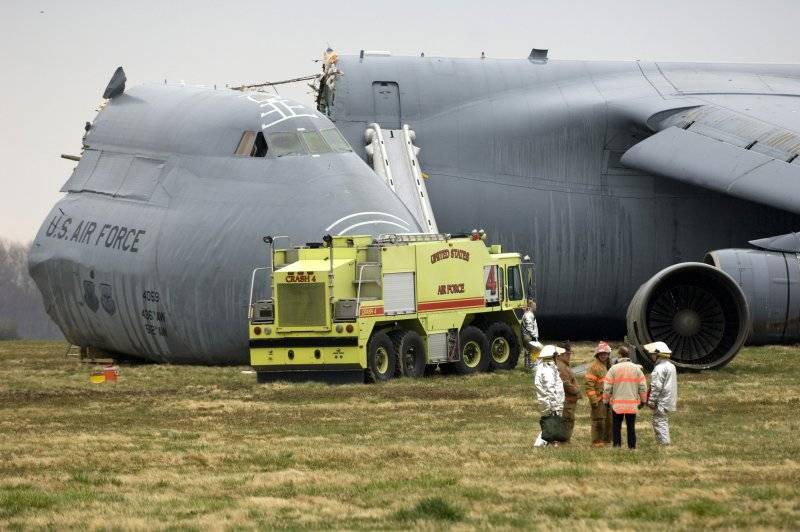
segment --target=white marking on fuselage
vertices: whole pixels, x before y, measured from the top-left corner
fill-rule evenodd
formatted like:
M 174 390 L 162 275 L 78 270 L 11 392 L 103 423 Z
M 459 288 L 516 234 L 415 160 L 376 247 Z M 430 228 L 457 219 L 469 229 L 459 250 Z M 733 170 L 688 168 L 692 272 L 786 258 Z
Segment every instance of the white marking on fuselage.
M 365 225 L 376 224 L 383 224 L 395 226 L 404 230 L 408 232 L 409 228 L 397 223 L 391 221 L 383 220 L 369 220 L 354 224 L 340 231 L 336 232 L 340 234 L 344 234 L 348 231 L 357 227 Z
M 410 225 L 405 220 L 397 216 L 388 213 L 375 211 L 364 211 L 350 214 L 339 219 L 333 222 L 331 225 L 326 228 L 326 231 L 330 231 L 334 227 L 343 221 L 352 218 L 365 215 L 380 215 L 389 217 L 399 221 L 406 225 Z
M 273 96 L 265 97 L 261 96 L 257 97 L 248 94 L 247 99 L 258 104 L 261 109 L 268 109 L 259 116 L 263 119 L 268 117 L 270 119 L 262 123 L 262 130 L 273 126 L 284 121 L 294 118 L 303 117 L 318 119 L 319 116 L 305 106 L 289 100 Z

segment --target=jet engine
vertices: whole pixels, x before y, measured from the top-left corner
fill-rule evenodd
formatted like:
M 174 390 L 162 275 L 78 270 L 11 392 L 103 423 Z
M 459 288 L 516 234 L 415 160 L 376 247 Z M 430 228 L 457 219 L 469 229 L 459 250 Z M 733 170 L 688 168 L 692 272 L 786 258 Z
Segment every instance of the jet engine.
M 665 341 L 673 351 L 672 360 L 679 369 L 690 370 L 712 369 L 722 367 L 733 359 L 747 338 L 749 330 L 749 314 L 747 301 L 743 292 L 734 279 L 728 273 L 709 264 L 692 262 L 676 264 L 661 270 L 637 290 L 628 308 L 626 318 L 629 341 L 637 347 L 637 361 L 648 369 L 652 368 L 653 362 L 644 352 L 641 346 L 654 341 Z
M 750 311 L 751 328 L 748 343 L 755 344 L 783 344 L 800 340 L 800 254 L 793 252 L 771 251 L 760 249 L 724 249 L 708 252 L 704 262 L 720 269 L 734 279 L 744 292 Z

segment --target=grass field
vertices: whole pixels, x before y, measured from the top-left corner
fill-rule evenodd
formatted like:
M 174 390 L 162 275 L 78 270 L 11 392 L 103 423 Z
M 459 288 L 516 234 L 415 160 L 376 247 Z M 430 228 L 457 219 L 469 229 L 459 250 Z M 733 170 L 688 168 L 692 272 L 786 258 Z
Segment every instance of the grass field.
M 0 342 L 0 529 L 56 528 L 217 529 L 289 528 L 551 528 L 598 529 L 800 528 L 800 349 L 783 347 L 749 348 L 721 371 L 680 376 L 679 412 L 672 418 L 674 447 L 656 449 L 645 409 L 639 417 L 639 451 L 590 449 L 587 402 L 579 403 L 575 444 L 554 449 L 532 449 L 537 423 L 529 377 L 521 370 L 476 376 L 395 381 L 386 385 L 255 384 L 255 376 L 241 369 L 153 365 L 124 367 L 118 384 L 89 384 L 90 366 L 63 356 L 64 344 L 39 342 Z M 581 344 L 573 362 L 589 360 L 589 347 Z

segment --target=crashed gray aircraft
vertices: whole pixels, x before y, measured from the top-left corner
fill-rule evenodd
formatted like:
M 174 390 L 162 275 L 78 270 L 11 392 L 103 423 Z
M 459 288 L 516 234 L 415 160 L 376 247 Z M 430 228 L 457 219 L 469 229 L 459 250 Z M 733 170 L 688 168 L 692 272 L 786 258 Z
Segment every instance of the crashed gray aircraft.
M 480 227 L 504 246 L 530 255 L 535 262 L 540 324 L 546 337 L 620 336 L 626 325 L 631 343 L 665 340 L 675 350 L 674 359 L 682 368 L 716 368 L 730 361 L 744 341 L 776 343 L 800 340 L 800 240 L 792 233 L 800 224 L 800 67 L 789 65 L 555 61 L 536 48 L 526 59 L 395 57 L 385 53 L 329 58 L 314 110 L 271 94 L 153 85 L 124 90 L 124 75 L 109 84 L 107 105 L 87 128 L 82 157 L 35 239 L 29 266 L 49 313 L 73 344 L 160 361 L 207 363 L 248 363 L 247 310 L 252 269 L 267 262 L 261 235 L 288 235 L 296 242 L 318 240 L 323 233 L 461 232 Z

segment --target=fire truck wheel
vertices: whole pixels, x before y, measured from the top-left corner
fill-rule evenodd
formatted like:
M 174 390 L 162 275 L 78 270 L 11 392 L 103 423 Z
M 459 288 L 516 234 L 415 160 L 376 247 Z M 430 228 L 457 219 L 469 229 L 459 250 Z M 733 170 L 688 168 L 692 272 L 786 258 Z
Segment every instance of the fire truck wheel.
M 487 337 L 479 328 L 472 326 L 467 326 L 462 329 L 460 333 L 460 360 L 451 364 L 453 369 L 460 374 L 468 374 L 488 370 L 491 356 L 489 343 Z
M 508 324 L 501 322 L 496 322 L 489 325 L 487 332 L 488 340 L 490 345 L 491 359 L 490 364 L 493 369 L 513 369 L 516 365 L 518 361 L 520 346 L 517 336 Z
M 395 376 L 397 365 L 397 357 L 395 347 L 388 335 L 381 331 L 373 333 L 371 338 L 367 346 L 367 363 L 368 367 L 366 373 L 368 383 L 369 382 L 387 381 Z
M 399 368 L 402 374 L 407 377 L 416 378 L 423 376 L 425 369 L 426 356 L 424 343 L 419 334 L 414 331 L 397 331 L 391 334 L 396 350 L 399 364 Z

